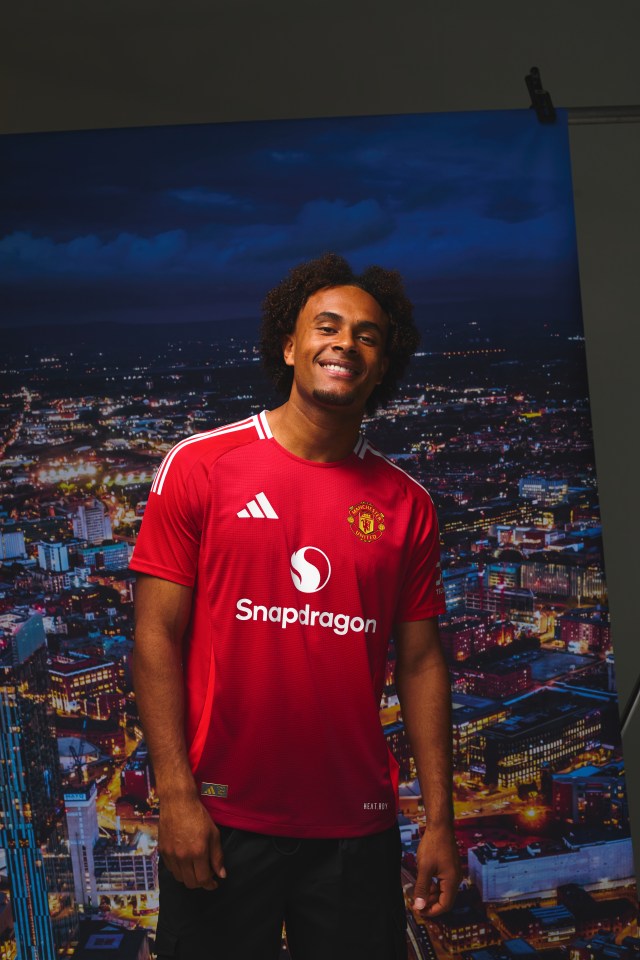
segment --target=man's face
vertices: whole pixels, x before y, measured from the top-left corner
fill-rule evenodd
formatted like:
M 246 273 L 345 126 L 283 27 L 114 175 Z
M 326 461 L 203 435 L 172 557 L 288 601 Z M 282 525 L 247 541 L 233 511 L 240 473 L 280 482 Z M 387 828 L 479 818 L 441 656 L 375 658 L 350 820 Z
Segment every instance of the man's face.
M 293 333 L 285 337 L 283 348 L 285 364 L 295 367 L 292 392 L 326 406 L 345 406 L 363 412 L 367 400 L 376 386 L 382 381 L 388 366 L 385 350 L 389 321 L 378 302 L 366 292 L 355 286 L 339 286 L 319 290 L 309 298 L 298 316 Z

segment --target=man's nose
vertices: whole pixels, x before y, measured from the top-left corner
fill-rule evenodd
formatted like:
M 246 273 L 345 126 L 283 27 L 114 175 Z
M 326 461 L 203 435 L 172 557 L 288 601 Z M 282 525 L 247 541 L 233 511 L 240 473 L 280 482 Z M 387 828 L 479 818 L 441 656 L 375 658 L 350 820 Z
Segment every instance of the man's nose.
M 334 344 L 334 348 L 348 352 L 356 350 L 355 338 L 350 330 L 346 329 L 347 330 L 341 330 L 339 336 Z

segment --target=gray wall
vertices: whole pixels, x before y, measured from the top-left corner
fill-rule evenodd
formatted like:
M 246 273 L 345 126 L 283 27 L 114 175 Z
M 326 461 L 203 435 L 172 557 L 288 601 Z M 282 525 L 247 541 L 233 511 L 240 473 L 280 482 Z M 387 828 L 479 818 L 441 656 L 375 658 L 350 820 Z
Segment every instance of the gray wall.
M 207 0 L 48 0 L 24 0 L 5 9 L 3 53 L 0 68 L 0 132 L 15 132 L 294 117 L 527 107 L 524 74 L 535 64 L 558 107 L 598 107 L 640 104 L 640 73 L 637 40 L 640 30 L 638 0 L 516 3 L 511 0 L 401 0 L 392 6 L 390 0 Z M 638 445 L 640 410 L 636 364 L 640 339 L 635 321 L 640 301 L 640 183 L 640 123 L 597 123 L 570 127 L 581 277 L 596 451 L 605 533 L 605 556 L 610 592 L 621 706 L 628 699 L 640 668 L 635 592 L 640 581 L 638 502 L 633 490 L 640 475 Z M 625 746 L 635 824 L 640 825 L 640 710 L 633 715 Z

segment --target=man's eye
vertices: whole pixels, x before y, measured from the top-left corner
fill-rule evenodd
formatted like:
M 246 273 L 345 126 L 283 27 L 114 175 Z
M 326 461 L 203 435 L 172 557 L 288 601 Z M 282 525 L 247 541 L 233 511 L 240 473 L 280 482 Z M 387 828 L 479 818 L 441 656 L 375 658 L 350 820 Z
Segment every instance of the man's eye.
M 335 332 L 334 328 L 328 327 L 329 326 L 324 326 L 320 328 L 321 331 L 327 333 L 332 334 Z

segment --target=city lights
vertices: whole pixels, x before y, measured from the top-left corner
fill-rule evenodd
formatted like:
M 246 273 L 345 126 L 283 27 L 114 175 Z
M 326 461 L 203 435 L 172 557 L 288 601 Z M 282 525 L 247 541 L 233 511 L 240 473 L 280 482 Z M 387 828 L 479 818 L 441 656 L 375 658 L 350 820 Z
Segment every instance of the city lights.
M 441 637 L 452 675 L 456 820 L 471 907 L 462 920 L 414 925 L 414 956 L 440 958 L 496 945 L 516 923 L 513 903 L 528 902 L 525 882 L 558 907 L 562 895 L 546 886 L 550 868 L 567 877 L 572 854 L 587 866 L 574 882 L 598 887 L 589 894 L 617 931 L 628 928 L 632 880 L 628 874 L 628 809 L 618 731 L 615 680 L 603 569 L 599 509 L 589 446 L 586 398 L 569 396 L 562 376 L 547 398 L 548 383 L 512 345 L 469 350 L 431 350 L 418 354 L 408 383 L 396 401 L 366 422 L 366 435 L 400 467 L 430 490 L 439 512 L 448 614 L 441 619 Z M 155 472 L 167 451 L 182 437 L 258 412 L 267 402 L 256 385 L 236 387 L 253 362 L 253 346 L 237 337 L 233 343 L 210 343 L 207 371 L 231 371 L 229 396 L 215 383 L 185 386 L 182 379 L 202 360 L 203 344 L 156 345 L 165 374 L 155 390 L 143 390 L 136 378 L 152 378 L 155 356 L 95 373 L 95 393 L 72 398 L 41 381 L 37 390 L 14 392 L 15 416 L 0 464 L 0 493 L 5 514 L 0 533 L 7 612 L 0 615 L 0 656 L 10 677 L 12 643 L 47 639 L 47 690 L 32 690 L 32 702 L 54 709 L 76 896 L 88 913 L 88 882 L 72 832 L 82 822 L 91 839 L 92 898 L 112 922 L 154 929 L 157 913 L 157 799 L 131 684 L 133 576 L 127 568 Z M 408 889 L 414 880 L 416 844 L 428 821 L 393 680 L 394 652 L 392 646 L 380 717 L 386 740 L 399 763 L 403 873 Z M 612 850 L 606 883 L 588 874 L 591 841 Z M 40 367 L 63 369 L 71 385 L 84 362 L 57 350 Z M 558 344 L 557 370 L 569 369 L 583 343 Z M 15 751 L 32 748 L 28 724 L 15 722 Z M 545 944 L 543 925 L 531 918 L 526 934 L 538 946 Z M 29 818 L 35 806 L 12 796 L 10 808 Z M 65 898 L 51 889 L 50 908 L 59 912 Z M 607 909 L 613 887 L 625 903 Z

